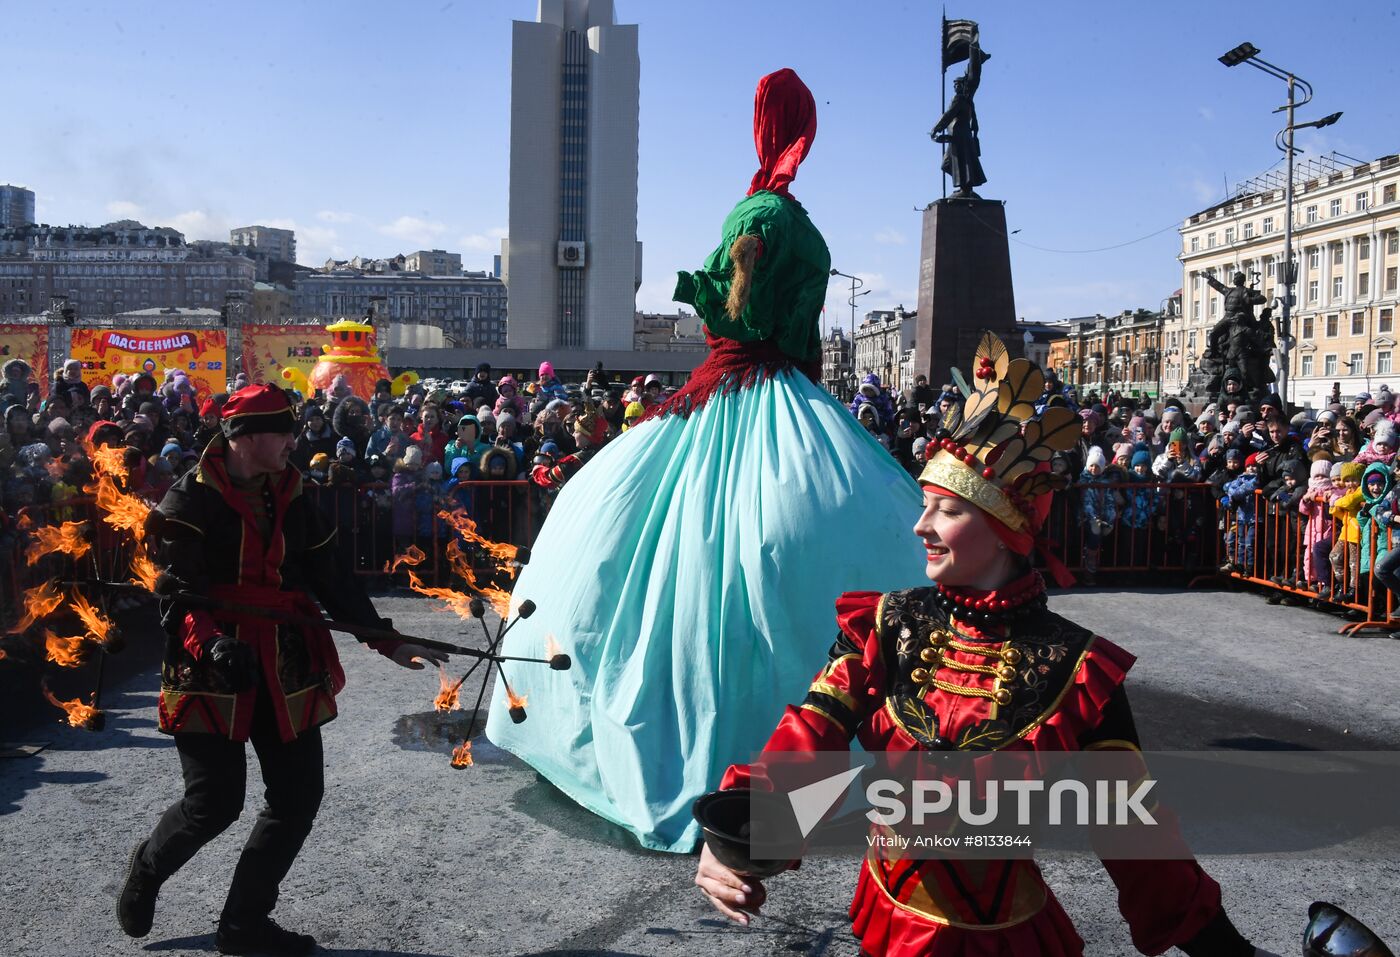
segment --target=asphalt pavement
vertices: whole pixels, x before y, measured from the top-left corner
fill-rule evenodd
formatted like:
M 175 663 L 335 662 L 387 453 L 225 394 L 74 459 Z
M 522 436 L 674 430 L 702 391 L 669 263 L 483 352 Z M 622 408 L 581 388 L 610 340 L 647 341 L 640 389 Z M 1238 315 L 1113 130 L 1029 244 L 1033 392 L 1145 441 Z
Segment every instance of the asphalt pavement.
M 473 768 L 452 769 L 449 754 L 469 732 L 465 713 L 435 714 L 436 672 L 409 672 L 346 640 L 341 649 L 350 685 L 340 698 L 341 716 L 325 728 L 327 791 L 317 826 L 285 884 L 276 916 L 287 926 L 314 934 L 328 953 L 344 955 L 791 955 L 855 956 L 846 912 L 858 865 L 854 859 L 815 859 L 771 881 L 766 913 L 747 929 L 732 927 L 709 911 L 692 882 L 695 859 L 641 851 L 625 835 L 574 806 L 518 760 L 475 738 Z M 233 864 L 261 801 L 254 784 L 243 817 L 162 890 L 154 930 L 144 941 L 130 941 L 117 928 L 112 907 L 129 850 L 180 791 L 179 766 L 171 741 L 154 729 L 157 677 L 153 666 L 116 673 L 103 692 L 108 724 L 97 734 L 70 729 L 51 720 L 0 732 L 5 742 L 47 743 L 36 755 L 0 760 L 0 955 L 206 954 Z M 1148 749 L 1390 749 L 1400 740 L 1400 644 L 1381 637 L 1339 638 L 1337 619 L 1308 609 L 1273 606 L 1248 593 L 1099 589 L 1056 596 L 1052 608 L 1116 641 L 1140 657 L 1128 682 L 1140 735 Z M 1232 918 L 1258 946 L 1296 955 L 1307 904 L 1318 897 L 1333 900 L 1365 919 L 1394 946 L 1400 942 L 1400 860 L 1356 861 L 1339 852 L 1334 860 L 1200 859 L 1221 885 Z M 1134 954 L 1111 883 L 1095 860 L 1046 861 L 1046 876 L 1094 955 Z M 402 630 L 450 638 L 471 635 L 426 598 L 390 597 L 375 602 Z M 475 698 L 475 678 L 462 688 L 467 707 Z

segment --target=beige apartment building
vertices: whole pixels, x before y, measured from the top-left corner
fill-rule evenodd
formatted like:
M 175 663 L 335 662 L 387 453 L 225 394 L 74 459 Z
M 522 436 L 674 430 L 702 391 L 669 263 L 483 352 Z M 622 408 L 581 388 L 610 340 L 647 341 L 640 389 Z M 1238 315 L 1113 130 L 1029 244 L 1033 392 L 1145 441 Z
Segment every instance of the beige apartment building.
M 1289 400 L 1296 406 L 1320 408 L 1336 393 L 1344 401 L 1362 391 L 1373 392 L 1382 384 L 1400 385 L 1400 369 L 1396 365 L 1395 315 L 1400 281 L 1400 155 L 1389 155 L 1364 164 L 1346 165 L 1332 158 L 1307 164 L 1294 189 L 1294 254 L 1298 267 L 1292 322 L 1293 346 L 1290 352 Z M 1283 182 L 1259 178 L 1233 199 L 1190 216 L 1181 228 L 1183 279 L 1181 314 L 1169 318 L 1164 330 L 1163 384 L 1166 393 L 1182 392 L 1206 345 L 1209 332 L 1222 315 L 1223 297 L 1207 284 L 1207 275 L 1229 285 L 1234 272 L 1244 272 L 1274 306 L 1275 319 L 1281 312 L 1284 223 Z

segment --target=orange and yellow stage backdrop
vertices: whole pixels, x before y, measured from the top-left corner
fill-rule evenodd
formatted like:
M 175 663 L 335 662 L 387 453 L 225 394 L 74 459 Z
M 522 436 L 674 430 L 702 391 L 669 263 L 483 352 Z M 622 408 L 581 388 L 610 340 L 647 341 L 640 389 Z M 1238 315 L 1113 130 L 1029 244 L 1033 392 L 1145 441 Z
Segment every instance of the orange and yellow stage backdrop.
M 252 383 L 270 383 L 285 387 L 282 368 L 298 369 L 302 376 L 309 378 L 322 353 L 322 345 L 328 339 L 323 325 L 291 325 L 245 324 L 242 328 L 242 369 Z
M 148 372 L 161 384 L 166 369 L 179 369 L 185 372 L 201 398 L 225 390 L 227 383 L 227 331 L 222 329 L 73 329 L 69 355 L 83 363 L 85 381 L 90 385 L 109 381 L 118 372 L 130 375 Z
M 0 366 L 12 358 L 24 359 L 33 369 L 34 379 L 38 382 L 42 396 L 48 397 L 50 374 L 48 353 L 49 341 L 49 328 L 42 325 L 0 324 Z

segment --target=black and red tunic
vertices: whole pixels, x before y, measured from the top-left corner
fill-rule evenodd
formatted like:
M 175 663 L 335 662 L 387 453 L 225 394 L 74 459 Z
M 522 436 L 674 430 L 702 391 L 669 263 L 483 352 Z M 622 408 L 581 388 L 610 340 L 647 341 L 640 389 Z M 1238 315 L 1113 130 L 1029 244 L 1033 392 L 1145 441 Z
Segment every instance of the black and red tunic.
M 151 515 L 147 534 L 158 564 L 193 593 L 251 608 L 320 617 L 314 595 L 334 618 L 365 625 L 390 627 L 376 612 L 361 584 L 337 562 L 334 527 L 302 490 L 302 477 L 291 467 L 250 489 L 235 487 L 224 466 L 225 444 L 221 437 L 211 441 L 198 466 L 179 479 Z M 184 606 L 177 601 L 162 603 L 167 637 L 158 714 L 162 732 L 210 732 L 241 741 L 247 740 L 257 693 L 270 693 L 281 737 L 288 741 L 336 716 L 335 696 L 346 682 L 333 641 L 327 629 L 275 623 L 267 618 Z M 202 660 L 205 642 L 221 632 L 252 645 L 263 679 L 250 690 L 234 694 Z M 370 643 L 383 654 L 392 655 L 398 641 Z

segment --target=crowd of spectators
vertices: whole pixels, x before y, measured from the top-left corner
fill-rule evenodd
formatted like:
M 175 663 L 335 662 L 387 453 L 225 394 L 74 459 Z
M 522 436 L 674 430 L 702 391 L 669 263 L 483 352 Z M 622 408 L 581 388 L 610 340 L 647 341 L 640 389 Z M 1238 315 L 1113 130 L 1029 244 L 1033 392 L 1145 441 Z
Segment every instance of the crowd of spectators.
M 394 396 L 389 380 L 380 381 L 369 401 L 356 396 L 340 377 L 325 394 L 307 396 L 288 390 L 301 423 L 291 461 L 303 474 L 306 492 L 319 495 L 338 522 L 377 542 L 358 558 L 364 566 L 381 562 L 390 551 L 439 533 L 439 511 L 464 507 L 488 536 L 522 544 L 538 526 L 558 486 L 595 451 L 620 434 L 668 393 L 658 376 L 637 377 L 632 383 L 610 382 L 600 366 L 581 385 L 565 387 L 547 361 L 524 383 L 511 374 L 496 376 L 488 364 L 478 366 L 471 380 L 454 388 L 427 382 Z M 205 446 L 219 431 L 220 408 L 228 395 L 249 383 L 243 373 L 227 384 L 227 393 L 200 396 L 180 370 L 113 376 L 110 381 L 90 381 L 78 360 L 66 361 L 43 397 L 27 362 L 13 358 L 0 367 L 0 407 L 5 419 L 0 441 L 0 532 L 12 541 L 17 519 L 28 506 L 61 508 L 65 501 L 81 496 L 93 477 L 88 448 L 107 445 L 124 446 L 128 490 L 155 504 L 179 476 L 196 465 Z
M 1083 583 L 1094 584 L 1102 550 L 1112 542 L 1118 566 L 1148 568 L 1174 547 L 1186 566 L 1197 567 L 1218 547 L 1223 571 L 1257 577 L 1340 604 L 1374 603 L 1377 614 L 1386 589 L 1400 596 L 1400 549 L 1391 550 L 1389 530 L 1400 523 L 1400 490 L 1394 469 L 1400 441 L 1400 397 L 1386 386 L 1319 409 L 1288 413 L 1277 394 L 1255 402 L 1224 395 L 1192 415 L 1182 401 L 1170 397 L 1160 404 L 1118 394 L 1080 396 L 1050 373 L 1039 406 L 1062 405 L 1076 412 L 1082 421 L 1079 443 L 1050 464 L 1074 486 L 1059 504 L 1077 535 L 1074 558 Z M 922 375 L 904 395 L 892 395 L 874 374 L 866 375 L 849 407 L 853 415 L 914 476 L 923 468 L 925 447 L 960 409 L 964 398 L 955 384 L 932 390 Z M 1384 589 L 1370 589 L 1372 576 Z

